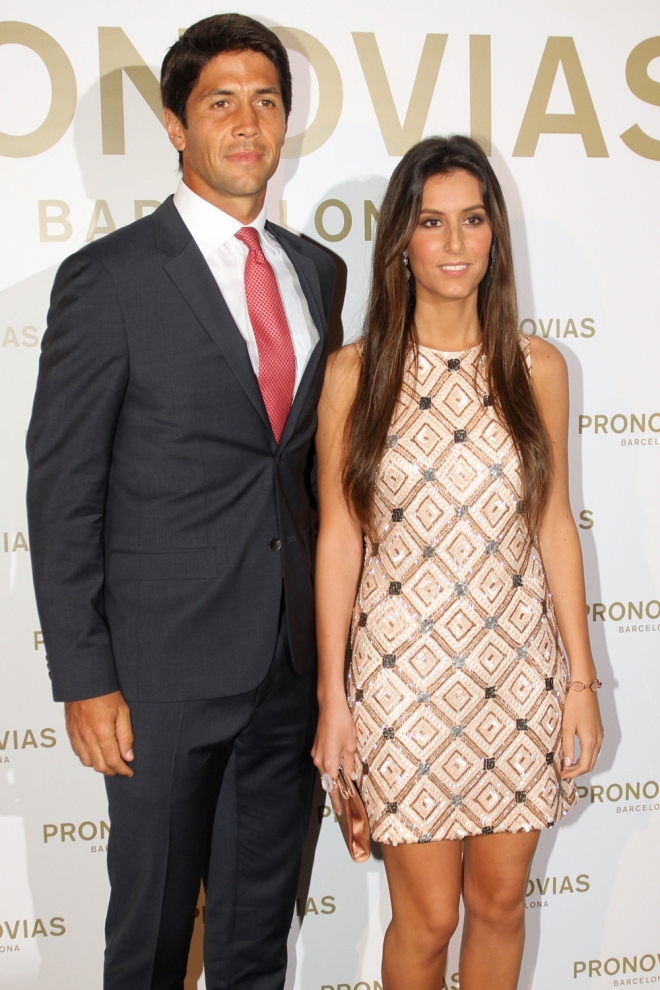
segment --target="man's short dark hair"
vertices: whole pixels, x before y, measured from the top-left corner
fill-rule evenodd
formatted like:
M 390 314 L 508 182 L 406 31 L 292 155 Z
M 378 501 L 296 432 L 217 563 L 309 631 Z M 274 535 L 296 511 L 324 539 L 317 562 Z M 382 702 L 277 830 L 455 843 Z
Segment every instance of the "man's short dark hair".
M 223 52 L 239 52 L 249 50 L 263 54 L 273 63 L 277 71 L 286 119 L 290 114 L 292 102 L 292 84 L 290 66 L 286 50 L 275 33 L 259 22 L 249 17 L 235 13 L 208 17 L 193 24 L 169 50 L 163 61 L 161 71 L 161 98 L 164 107 L 170 109 L 183 124 L 187 127 L 187 102 L 206 64 Z

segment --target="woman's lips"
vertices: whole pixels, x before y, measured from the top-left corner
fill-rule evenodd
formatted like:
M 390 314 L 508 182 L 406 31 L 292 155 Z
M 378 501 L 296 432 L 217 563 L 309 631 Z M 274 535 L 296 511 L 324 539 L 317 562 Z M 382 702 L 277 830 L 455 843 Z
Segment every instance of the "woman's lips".
M 443 272 L 451 277 L 457 277 L 467 272 L 471 265 L 467 264 L 458 264 L 456 265 L 441 265 L 440 267 Z

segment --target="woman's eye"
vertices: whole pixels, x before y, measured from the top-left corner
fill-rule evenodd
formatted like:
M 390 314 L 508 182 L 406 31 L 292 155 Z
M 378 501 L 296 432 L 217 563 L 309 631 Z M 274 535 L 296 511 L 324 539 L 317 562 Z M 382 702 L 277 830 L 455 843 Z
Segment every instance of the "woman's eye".
M 428 228 L 436 227 L 441 225 L 441 221 L 437 218 L 429 218 L 423 221 L 422 225 Z
M 478 225 L 484 222 L 484 218 L 478 215 L 474 215 L 467 218 L 465 221 L 471 225 Z

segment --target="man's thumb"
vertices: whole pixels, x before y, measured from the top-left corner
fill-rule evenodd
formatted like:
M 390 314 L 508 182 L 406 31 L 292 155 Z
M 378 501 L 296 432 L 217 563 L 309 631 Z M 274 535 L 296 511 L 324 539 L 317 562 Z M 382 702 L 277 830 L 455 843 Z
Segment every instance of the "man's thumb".
M 118 713 L 116 725 L 116 736 L 121 755 L 124 760 L 129 762 L 134 759 L 134 755 L 132 747 L 134 739 L 128 707 Z

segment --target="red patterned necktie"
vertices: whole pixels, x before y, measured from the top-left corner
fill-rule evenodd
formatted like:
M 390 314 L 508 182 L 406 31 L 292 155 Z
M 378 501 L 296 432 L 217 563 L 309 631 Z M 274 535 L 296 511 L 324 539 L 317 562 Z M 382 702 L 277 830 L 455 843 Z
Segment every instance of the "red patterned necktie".
M 258 231 L 252 227 L 242 227 L 235 236 L 248 247 L 244 278 L 247 306 L 258 349 L 259 359 L 258 382 L 276 441 L 279 443 L 291 406 L 296 374 L 295 357 L 289 327 L 274 271 L 262 251 Z

